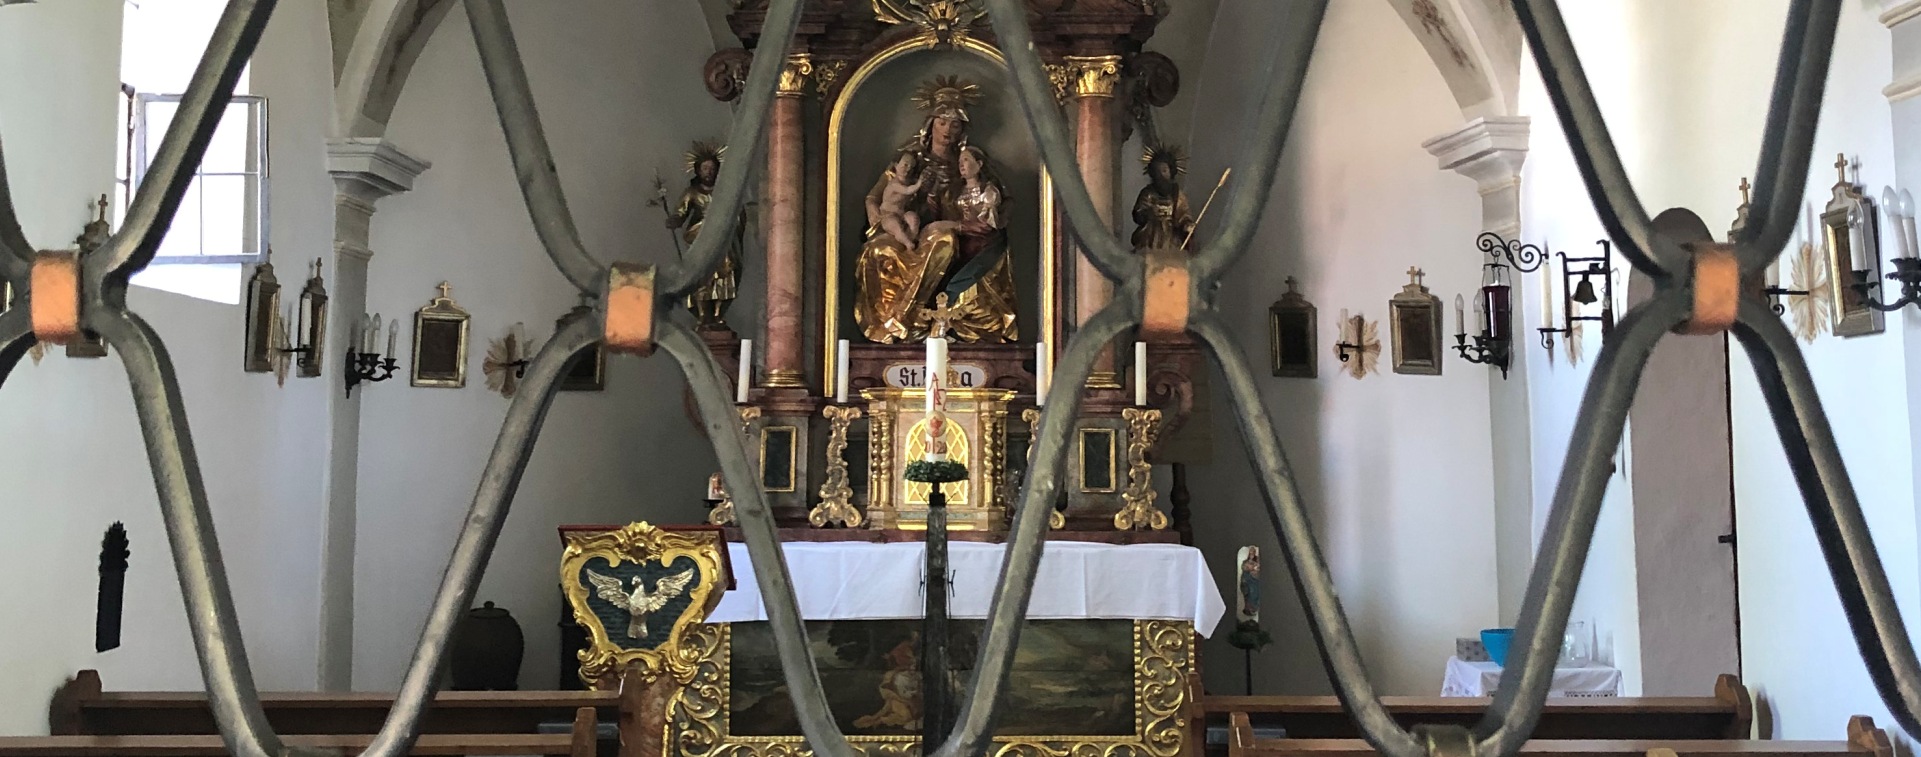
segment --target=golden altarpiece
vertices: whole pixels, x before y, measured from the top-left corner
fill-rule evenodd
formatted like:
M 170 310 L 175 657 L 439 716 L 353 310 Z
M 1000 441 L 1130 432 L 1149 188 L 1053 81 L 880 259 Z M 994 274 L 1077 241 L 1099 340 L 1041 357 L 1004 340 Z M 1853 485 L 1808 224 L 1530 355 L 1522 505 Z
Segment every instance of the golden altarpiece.
M 1034 429 L 1037 381 L 1079 323 L 1106 305 L 1111 290 L 1073 246 L 983 11 L 967 0 L 815 0 L 808 4 L 781 77 L 767 136 L 755 239 L 743 246 L 742 269 L 761 268 L 766 287 L 764 321 L 744 329 L 755 341 L 741 421 L 760 449 L 761 483 L 787 543 L 916 542 L 926 526 L 928 485 L 904 480 L 904 467 L 924 452 L 925 339 L 935 330 L 935 297 L 948 295 L 947 450 L 970 471 L 966 481 L 946 485 L 950 528 L 956 541 L 1002 542 Z M 1206 454 L 1201 356 L 1186 343 L 1153 346 L 1143 367 L 1125 345 L 1108 347 L 1085 388 L 1050 539 L 1117 544 L 1188 542 L 1182 465 Z M 1030 621 L 1035 650 L 1024 640 L 1015 681 L 1086 675 L 1087 660 L 1112 660 L 1102 679 L 1080 678 L 1076 692 L 1022 700 L 999 731 L 1003 751 L 1162 755 L 1198 750 L 1181 715 L 1198 691 L 1193 622 L 1166 619 Z M 1169 104 L 1179 84 L 1171 61 L 1144 48 L 1167 10 L 1160 0 L 1029 0 L 1030 20 L 1062 109 L 1075 129 L 1079 170 L 1100 206 L 1119 209 L 1124 146 L 1137 133 L 1153 138 L 1153 109 Z M 682 755 L 758 755 L 806 751 L 777 686 L 779 674 L 764 623 L 714 622 L 674 636 L 672 655 L 691 666 L 672 712 L 668 743 Z M 810 636 L 825 659 L 850 654 L 875 670 L 822 672 L 860 680 L 838 688 L 872 689 L 836 715 L 869 753 L 918 752 L 916 705 L 886 683 L 908 664 L 912 621 L 831 622 L 817 629 L 810 618 Z M 718 51 L 703 68 L 709 91 L 723 102 L 739 97 L 765 10 L 763 1 L 743 0 L 728 18 L 745 47 Z M 710 351 L 731 372 L 739 368 L 741 338 L 711 310 L 697 309 Z M 732 542 L 731 499 L 714 483 L 711 520 Z M 1153 465 L 1172 464 L 1175 490 L 1166 506 L 1156 500 Z M 603 664 L 609 652 L 586 650 L 579 659 Z

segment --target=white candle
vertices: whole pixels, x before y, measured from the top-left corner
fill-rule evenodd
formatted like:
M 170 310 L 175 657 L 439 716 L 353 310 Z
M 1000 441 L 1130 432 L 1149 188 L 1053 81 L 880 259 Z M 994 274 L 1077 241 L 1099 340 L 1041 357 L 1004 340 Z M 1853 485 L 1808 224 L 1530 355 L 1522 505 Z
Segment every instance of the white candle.
M 398 317 L 395 320 L 389 323 L 387 349 L 387 357 L 392 358 L 397 355 L 397 339 Z
M 1474 311 L 1477 317 L 1477 322 L 1481 334 L 1488 334 L 1491 330 L 1490 318 L 1483 301 L 1477 298 L 1474 307 Z
M 936 409 L 939 396 L 939 388 L 944 387 L 947 364 L 947 341 L 945 337 L 931 336 L 926 339 L 926 351 L 925 366 L 926 374 L 924 411 L 931 416 Z
M 1462 295 L 1458 294 L 1454 299 L 1454 307 L 1457 323 L 1457 335 L 1463 335 L 1467 332 L 1464 311 L 1464 300 Z
M 1541 328 L 1555 328 L 1554 319 L 1554 310 L 1552 301 L 1553 293 L 1553 287 L 1552 276 L 1545 266 L 1538 276 L 1541 283 Z
M 752 340 L 743 338 L 740 345 L 736 389 L 736 403 L 743 405 L 748 403 L 749 392 L 752 373 Z
M 1135 346 L 1135 398 L 1134 405 L 1144 407 L 1147 403 L 1147 343 L 1143 341 L 1136 341 Z
M 1348 309 L 1342 309 L 1337 331 L 1337 342 L 1344 344 L 1351 344 L 1348 334 L 1350 321 Z
M 848 400 L 850 381 L 850 340 L 843 339 L 837 341 L 837 360 L 835 400 L 837 404 L 846 404 Z
M 1035 404 L 1037 408 L 1044 406 L 1045 398 L 1051 384 L 1051 373 L 1050 356 L 1048 345 L 1040 341 L 1036 346 L 1036 393 Z

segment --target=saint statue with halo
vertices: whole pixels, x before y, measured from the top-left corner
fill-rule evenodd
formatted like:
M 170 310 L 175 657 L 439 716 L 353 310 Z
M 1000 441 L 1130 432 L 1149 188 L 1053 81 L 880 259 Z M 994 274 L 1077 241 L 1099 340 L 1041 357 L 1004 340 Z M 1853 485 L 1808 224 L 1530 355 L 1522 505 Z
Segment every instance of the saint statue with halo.
M 955 314 L 950 323 L 953 338 L 962 342 L 1013 342 L 1018 340 L 1016 300 L 1002 205 L 1007 195 L 987 153 L 968 143 L 968 107 L 980 99 L 980 86 L 945 74 L 923 84 L 912 97 L 916 106 L 927 113 L 920 131 L 899 150 L 865 199 L 867 227 L 856 267 L 857 285 L 853 317 L 867 339 L 884 344 L 925 339 L 931 323 L 927 312 L 938 294 L 946 294 Z
M 677 202 L 669 203 L 662 188 L 656 201 L 667 208 L 666 224 L 669 229 L 678 229 L 685 243 L 691 248 L 701 233 L 726 148 L 706 141 L 696 141 L 685 155 L 685 168 L 690 177 L 688 185 Z M 696 317 L 700 331 L 727 330 L 724 313 L 738 293 L 743 225 L 736 225 L 735 239 L 728 245 L 719 265 L 710 277 L 687 295 L 687 305 Z

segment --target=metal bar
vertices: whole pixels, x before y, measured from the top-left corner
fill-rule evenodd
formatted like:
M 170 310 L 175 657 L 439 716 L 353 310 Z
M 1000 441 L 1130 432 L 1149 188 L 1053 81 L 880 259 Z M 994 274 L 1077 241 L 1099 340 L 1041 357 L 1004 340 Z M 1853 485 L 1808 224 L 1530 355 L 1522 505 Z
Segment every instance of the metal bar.
M 23 287 L 28 277 L 34 250 L 25 237 L 19 223 L 11 196 L 4 155 L 4 144 L 0 141 L 0 278 L 15 283 L 17 288 Z M 0 301 L 0 309 L 7 304 Z
M 1626 170 L 1613 143 L 1555 0 L 1513 0 L 1513 5 L 1590 196 L 1603 227 L 1625 257 L 1639 270 L 1658 280 L 1687 271 L 1688 257 L 1678 246 L 1653 234 L 1649 215 L 1627 177 Z
M 727 138 L 737 153 L 721 165 L 710 204 L 703 217 L 702 232 L 690 246 L 684 258 L 663 267 L 660 276 L 659 298 L 674 301 L 705 281 L 717 267 L 740 227 L 748 184 L 764 142 L 777 83 L 800 20 L 802 0 L 770 0 L 739 108 Z
M 1232 334 L 1210 307 L 1190 317 L 1190 330 L 1199 337 L 1226 377 L 1234 416 L 1278 540 L 1281 544 L 1325 665 L 1345 710 L 1354 718 L 1370 744 L 1391 757 L 1418 757 L 1427 753 L 1421 742 L 1397 723 L 1380 702 L 1369 681 L 1352 629 L 1340 604 L 1324 554 L 1320 548 L 1284 450 L 1260 392 Z
M 408 754 L 420 729 L 421 716 L 436 691 L 454 627 L 469 610 L 474 593 L 507 518 L 514 497 L 569 360 L 582 350 L 597 343 L 603 326 L 600 316 L 574 319 L 547 341 L 528 365 L 520 387 L 510 405 L 476 489 L 476 493 L 432 605 L 411 662 L 382 729 L 364 754 L 368 757 L 402 757 Z
M 1266 208 L 1291 123 L 1302 90 L 1328 0 L 1311 0 L 1295 4 L 1302 18 L 1292 22 L 1275 49 L 1268 71 L 1268 88 L 1257 115 L 1242 133 L 1250 135 L 1234 173 L 1243 179 L 1228 190 L 1225 220 L 1216 239 L 1202 246 L 1195 254 L 1193 277 L 1205 283 L 1215 281 L 1223 270 L 1244 254 Z M 1200 289 L 1212 289 L 1204 283 Z
M 1743 228 L 1736 253 L 1745 274 L 1762 270 L 1780 255 L 1799 219 L 1800 204 L 1809 171 L 1813 140 L 1824 92 L 1841 4 L 1840 0 L 1796 0 L 1788 15 L 1761 149 L 1757 161 L 1750 222 Z
M 972 757 L 988 753 L 998 706 L 1003 698 L 1045 544 L 1048 516 L 1058 490 L 1062 463 L 1065 458 L 1069 435 L 1082 403 L 1082 391 L 1100 351 L 1122 332 L 1138 324 L 1140 299 L 1123 294 L 1083 324 L 1068 343 L 1040 420 L 1040 438 L 1011 528 L 1012 537 L 1005 555 L 967 695 L 962 701 L 958 732 L 931 757 Z
M 466 0 L 465 5 L 480 59 L 502 127 L 518 181 L 542 246 L 563 276 L 585 295 L 598 296 L 603 283 L 605 266 L 585 250 L 565 198 L 550 149 L 502 0 Z
M 1789 464 L 1806 504 L 1812 524 L 1860 652 L 1884 704 L 1909 734 L 1921 733 L 1921 669 L 1842 458 L 1799 347 L 1786 327 L 1764 304 L 1744 301 L 1734 332 L 1750 356 Z
M 277 0 L 229 0 L 162 142 L 113 240 L 83 262 L 85 281 L 95 285 L 112 280 L 115 289 L 123 286 L 128 276 L 147 265 L 160 244 L 220 122 L 240 74 L 252 56 Z
M 278 757 L 285 748 L 265 718 L 244 649 L 240 628 L 177 381 L 169 357 L 157 334 L 138 316 L 117 308 L 93 317 L 91 326 L 119 353 L 127 373 L 148 456 L 195 646 L 212 708 L 228 752 L 240 757 Z
M 987 0 L 986 5 L 1012 77 L 1015 91 L 1072 232 L 1092 265 L 1110 280 L 1118 282 L 1141 267 L 1142 263 L 1102 220 L 1079 169 L 1079 163 L 1026 20 L 1026 5 L 1020 0 Z M 1112 197 L 1101 200 L 1112 203 Z
M 4 387 L 5 383 L 11 372 L 18 362 L 36 342 L 32 334 L 28 310 L 23 299 L 22 306 L 0 311 L 0 387 Z
M 1523 603 L 1508 666 L 1488 711 L 1475 730 L 1479 754 L 1515 755 L 1531 734 L 1545 700 L 1607 486 L 1612 479 L 1627 417 L 1646 362 L 1659 341 L 1688 317 L 1691 306 L 1688 289 L 1667 284 L 1651 300 L 1627 311 L 1599 353 L 1576 418 L 1557 487 Z

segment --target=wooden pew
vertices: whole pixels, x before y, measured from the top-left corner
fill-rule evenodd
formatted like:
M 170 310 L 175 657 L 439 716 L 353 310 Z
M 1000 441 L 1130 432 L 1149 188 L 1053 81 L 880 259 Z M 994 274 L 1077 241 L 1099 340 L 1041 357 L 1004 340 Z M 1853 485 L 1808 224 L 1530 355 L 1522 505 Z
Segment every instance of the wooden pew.
M 1849 721 L 1847 741 L 1779 741 L 1740 739 L 1581 739 L 1561 740 L 1536 738 L 1525 743 L 1519 753 L 1522 757 L 1720 757 L 1791 757 L 1833 755 L 1857 755 L 1861 757 L 1895 757 L 1888 734 L 1876 727 L 1870 717 L 1856 716 Z M 1229 757 L 1378 757 L 1378 753 L 1361 739 L 1257 739 L 1247 713 L 1230 713 Z
M 0 737 L 0 757 L 224 757 L 229 753 L 218 735 L 57 735 L 42 737 Z M 565 757 L 594 757 L 596 750 L 596 709 L 582 706 L 576 710 L 570 734 L 497 733 L 427 734 L 418 738 L 409 754 L 425 756 L 446 756 L 550 755 Z M 283 736 L 284 744 L 301 748 L 337 750 L 349 756 L 364 751 L 374 738 L 369 735 L 332 734 L 308 735 Z
M 49 713 L 50 732 L 56 735 L 124 736 L 141 735 L 218 735 L 218 729 L 204 692 L 104 692 L 97 671 L 84 670 L 54 694 Z M 592 709 L 598 722 L 620 722 L 620 693 L 611 691 L 530 691 L 526 692 L 440 692 L 422 716 L 422 734 L 535 734 L 541 724 L 571 721 L 579 708 Z M 270 725 L 280 734 L 323 735 L 373 734 L 380 729 L 395 701 L 392 693 L 354 692 L 263 692 L 260 697 Z
M 1713 697 L 1570 698 L 1547 700 L 1532 737 L 1539 739 L 1678 739 L 1689 740 L 1744 739 L 1750 735 L 1754 708 L 1745 686 L 1733 675 L 1719 676 Z M 1334 696 L 1207 696 L 1202 699 L 1202 722 L 1193 737 L 1204 738 L 1206 726 L 1226 727 L 1229 713 L 1245 713 L 1255 727 L 1282 727 L 1291 739 L 1351 739 L 1361 737 L 1357 726 Z M 1475 725 L 1491 702 L 1490 698 L 1382 697 L 1383 704 L 1403 727 L 1418 725 Z

